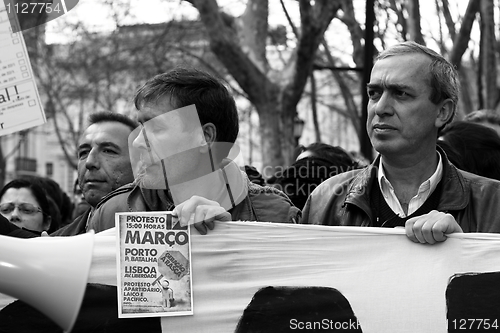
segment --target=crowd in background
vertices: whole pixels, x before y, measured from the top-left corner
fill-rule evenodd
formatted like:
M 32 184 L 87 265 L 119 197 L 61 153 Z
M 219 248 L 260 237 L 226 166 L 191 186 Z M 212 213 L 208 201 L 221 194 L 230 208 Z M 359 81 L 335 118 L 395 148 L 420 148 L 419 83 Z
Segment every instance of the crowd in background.
M 251 165 L 238 166 L 230 156 L 239 131 L 238 114 L 234 98 L 223 82 L 211 74 L 197 69 L 178 68 L 152 77 L 134 95 L 137 122 L 123 115 L 109 112 L 93 112 L 78 144 L 78 177 L 73 201 L 50 179 L 36 177 L 12 180 L 0 190 L 0 234 L 15 237 L 68 236 L 114 229 L 116 212 L 172 211 L 180 226 L 192 225 L 202 235 L 215 228 L 216 222 L 245 221 L 309 224 L 313 225 L 403 228 L 408 239 L 415 243 L 432 244 L 446 241 L 448 235 L 458 233 L 499 233 L 500 163 L 500 120 L 494 111 L 482 110 L 471 113 L 461 121 L 455 119 L 460 92 L 459 76 L 455 67 L 435 51 L 414 42 L 402 42 L 381 52 L 376 58 L 367 88 L 369 100 L 366 130 L 377 156 L 373 161 L 367 161 L 358 153 L 319 142 L 297 147 L 295 159 L 288 166 L 278 169 L 269 179 Z M 4 308 L 10 311 L 0 322 L 17 332 L 19 323 L 33 317 L 32 311 L 15 302 Z M 96 316 L 91 324 L 103 331 L 112 331 L 119 318 L 113 313 Z M 109 286 L 108 299 L 116 300 L 116 288 Z M 295 307 L 301 312 L 307 295 Z M 45 331 L 35 323 L 37 331 Z

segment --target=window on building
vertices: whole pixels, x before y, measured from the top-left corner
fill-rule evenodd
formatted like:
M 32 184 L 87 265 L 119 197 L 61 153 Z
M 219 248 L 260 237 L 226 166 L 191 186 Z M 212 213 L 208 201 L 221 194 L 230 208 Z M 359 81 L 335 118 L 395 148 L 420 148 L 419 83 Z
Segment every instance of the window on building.
M 47 163 L 46 164 L 46 176 L 51 177 L 53 174 L 53 163 L 49 163 L 51 162 Z

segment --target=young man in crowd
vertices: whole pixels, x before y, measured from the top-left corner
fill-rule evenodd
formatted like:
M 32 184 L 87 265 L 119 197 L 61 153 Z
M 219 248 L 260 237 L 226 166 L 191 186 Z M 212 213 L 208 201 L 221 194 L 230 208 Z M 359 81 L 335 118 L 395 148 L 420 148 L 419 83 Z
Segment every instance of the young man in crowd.
M 273 188 L 260 186 L 249 181 L 247 177 L 233 161 L 234 143 L 239 132 L 238 115 L 234 99 L 226 87 L 217 79 L 208 73 L 193 69 L 179 68 L 151 78 L 137 91 L 134 102 L 138 112 L 138 120 L 141 125 L 130 137 L 131 160 L 136 179 L 133 185 L 125 187 L 99 203 L 91 218 L 90 227 L 98 232 L 115 226 L 114 217 L 116 212 L 144 211 L 174 211 L 182 224 L 193 224 L 202 235 L 214 226 L 214 220 L 241 220 L 295 223 L 300 217 L 300 210 L 294 206 L 285 194 Z

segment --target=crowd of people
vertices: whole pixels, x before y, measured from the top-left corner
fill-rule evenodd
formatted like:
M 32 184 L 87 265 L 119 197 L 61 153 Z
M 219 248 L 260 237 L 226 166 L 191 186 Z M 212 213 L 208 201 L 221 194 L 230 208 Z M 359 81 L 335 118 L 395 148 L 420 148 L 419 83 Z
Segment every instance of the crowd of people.
M 239 131 L 237 108 L 233 97 L 221 80 L 201 70 L 178 68 L 151 78 L 135 94 L 136 120 L 112 112 L 97 112 L 90 115 L 88 125 L 78 143 L 78 175 L 73 202 L 52 179 L 37 177 L 14 179 L 0 190 L 0 234 L 28 238 L 44 235 L 71 236 L 94 230 L 98 232 L 114 227 L 114 214 L 118 212 L 170 210 L 177 215 L 182 224 L 193 224 L 202 235 L 215 227 L 214 221 L 257 221 L 345 226 L 404 227 L 410 241 L 432 244 L 446 240 L 446 234 L 457 232 L 500 232 L 494 202 L 500 195 L 500 137 L 497 131 L 500 122 L 494 111 L 482 110 L 473 112 L 461 121 L 455 119 L 459 93 L 459 79 L 455 68 L 439 54 L 414 42 L 404 42 L 381 52 L 376 59 L 367 88 L 369 99 L 366 128 L 378 157 L 366 164 L 343 148 L 316 142 L 304 147 L 291 165 L 266 180 L 254 166 L 238 166 L 232 159 L 231 150 Z
M 88 125 L 78 142 L 78 172 L 73 202 L 52 179 L 35 177 L 11 180 L 0 191 L 0 235 L 22 238 L 72 236 L 92 231 L 99 232 L 114 228 L 115 212 L 172 211 L 183 225 L 192 225 L 202 235 L 217 227 L 215 221 L 251 221 L 336 226 L 403 228 L 409 240 L 417 243 L 432 244 L 445 241 L 450 233 L 473 232 L 500 232 L 496 203 L 500 201 L 500 121 L 493 110 L 474 111 L 462 120 L 456 120 L 460 78 L 455 68 L 439 54 L 414 42 L 405 42 L 386 49 L 376 57 L 367 89 L 369 99 L 366 129 L 378 157 L 366 163 L 357 153 L 319 142 L 301 148 L 294 162 L 266 180 L 252 165 L 238 166 L 234 161 L 233 147 L 239 132 L 238 115 L 234 98 L 221 80 L 201 70 L 178 68 L 151 78 L 135 93 L 136 121 L 118 113 L 96 112 L 89 116 Z M 269 310 L 269 305 L 259 303 L 256 296 L 244 314 L 253 313 L 253 308 Z M 32 312 L 12 307 L 19 318 L 30 316 Z M 308 296 L 298 289 L 300 312 Z M 287 293 L 291 291 L 267 288 L 258 293 Z M 9 319 L 14 328 L 18 319 L 14 316 Z M 247 322 L 240 322 L 237 329 L 244 329 Z M 326 289 L 312 290 L 323 296 Z M 253 319 L 252 324 L 263 324 Z M 111 300 L 116 293 L 109 293 Z

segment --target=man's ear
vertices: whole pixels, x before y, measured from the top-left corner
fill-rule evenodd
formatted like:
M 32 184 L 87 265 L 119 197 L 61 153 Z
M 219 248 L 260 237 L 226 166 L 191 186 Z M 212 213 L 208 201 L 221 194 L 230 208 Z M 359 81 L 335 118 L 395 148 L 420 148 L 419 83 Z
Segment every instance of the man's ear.
M 201 143 L 202 148 L 207 148 L 208 152 L 208 148 L 207 144 L 211 144 L 215 142 L 217 134 L 217 130 L 214 124 L 212 123 L 207 123 L 203 125 L 202 124 L 202 129 L 204 138 L 204 142 Z
M 451 121 L 455 113 L 455 110 L 456 106 L 451 99 L 447 99 L 440 104 L 442 104 L 438 111 L 438 112 L 435 123 L 436 127 L 439 128 L 443 127 L 446 124 Z
M 217 130 L 214 124 L 212 123 L 207 123 L 202 126 L 202 128 L 205 140 L 208 143 L 212 143 L 216 141 L 216 138 Z

